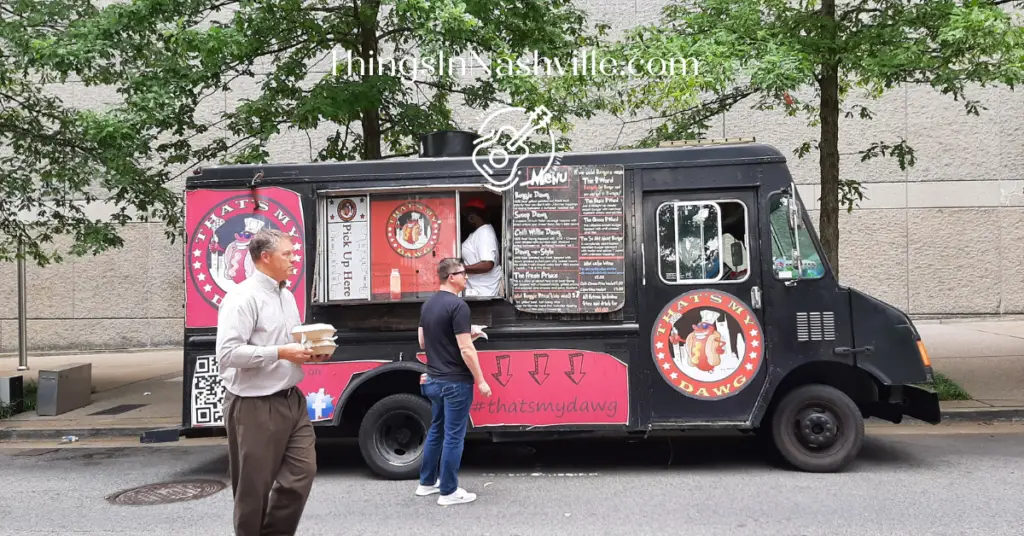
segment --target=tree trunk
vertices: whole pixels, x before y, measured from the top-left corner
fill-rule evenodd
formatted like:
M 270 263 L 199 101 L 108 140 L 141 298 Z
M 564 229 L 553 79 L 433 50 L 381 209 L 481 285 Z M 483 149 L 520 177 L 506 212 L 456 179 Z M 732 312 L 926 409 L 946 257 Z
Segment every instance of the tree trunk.
M 368 0 L 361 5 L 357 5 L 360 23 L 361 56 L 367 68 L 367 76 L 371 77 L 379 74 L 380 65 L 370 62 L 380 62 L 378 37 L 377 36 L 380 0 Z M 379 108 L 365 109 L 361 115 L 361 123 L 363 138 L 363 150 L 361 156 L 363 160 L 378 160 L 382 158 L 382 137 Z
M 381 131 L 379 113 L 377 110 L 363 111 L 361 121 L 363 136 L 363 152 L 362 159 L 367 160 L 378 160 L 382 158 L 381 141 Z
M 819 147 L 820 177 L 821 196 L 818 232 L 828 261 L 837 278 L 839 274 L 839 151 L 838 147 L 840 110 L 839 103 L 839 85 L 838 62 L 827 58 L 821 66 L 820 77 L 818 81 L 821 97 L 819 116 L 821 128 Z M 824 0 L 821 11 L 823 17 L 835 19 L 835 0 Z M 837 39 L 832 24 L 828 24 L 831 41 Z

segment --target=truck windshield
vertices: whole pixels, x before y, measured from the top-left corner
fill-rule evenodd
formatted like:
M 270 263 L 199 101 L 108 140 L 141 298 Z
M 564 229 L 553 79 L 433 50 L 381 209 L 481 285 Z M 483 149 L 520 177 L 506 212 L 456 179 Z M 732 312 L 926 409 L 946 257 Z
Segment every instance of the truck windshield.
M 770 196 L 770 211 L 773 271 L 776 278 L 785 280 L 792 279 L 818 279 L 824 275 L 824 268 L 820 260 L 820 253 L 815 246 L 809 232 L 805 226 L 801 226 L 797 232 L 801 262 L 801 270 L 798 278 L 794 272 L 794 261 L 792 257 L 793 245 L 792 239 L 793 233 L 788 219 L 789 203 L 797 201 L 784 194 L 778 193 Z

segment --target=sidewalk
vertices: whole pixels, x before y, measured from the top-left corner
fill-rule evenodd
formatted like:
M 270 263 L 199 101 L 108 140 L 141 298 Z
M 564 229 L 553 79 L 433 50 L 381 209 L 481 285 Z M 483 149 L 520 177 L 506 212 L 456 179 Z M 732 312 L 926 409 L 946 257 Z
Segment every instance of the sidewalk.
M 59 439 L 66 435 L 85 437 L 138 436 L 145 431 L 180 425 L 182 410 L 182 352 L 179 348 L 169 350 L 50 356 L 29 356 L 26 380 L 36 381 L 40 369 L 67 363 L 91 362 L 94 391 L 91 405 L 57 416 L 38 416 L 33 410 L 0 421 L 0 441 L 15 439 Z M 973 400 L 943 402 L 943 415 L 954 420 L 1024 419 L 1024 320 L 985 322 L 949 322 L 921 321 L 917 323 L 936 370 L 956 382 L 972 395 Z M 17 374 L 18 358 L 0 356 L 0 375 Z M 114 414 L 96 414 L 112 409 Z
M 955 417 L 967 417 L 984 414 L 1024 419 L 1024 321 L 961 322 L 941 323 L 922 322 L 916 324 L 931 358 L 935 371 L 940 372 L 957 383 L 972 396 L 973 400 L 943 402 L 943 413 Z
M 28 356 L 30 370 L 23 372 L 25 383 L 38 381 L 38 372 L 57 365 L 73 363 L 92 363 L 93 402 L 82 408 L 55 416 L 40 416 L 34 411 L 25 412 L 0 421 L 0 441 L 17 438 L 29 439 L 58 438 L 71 434 L 81 438 L 95 435 L 116 436 L 123 435 L 138 436 L 145 431 L 181 425 L 182 408 L 182 351 L 178 349 L 167 350 L 49 356 Z M 17 357 L 0 357 L 0 375 L 17 375 Z M 113 409 L 113 414 L 96 414 Z

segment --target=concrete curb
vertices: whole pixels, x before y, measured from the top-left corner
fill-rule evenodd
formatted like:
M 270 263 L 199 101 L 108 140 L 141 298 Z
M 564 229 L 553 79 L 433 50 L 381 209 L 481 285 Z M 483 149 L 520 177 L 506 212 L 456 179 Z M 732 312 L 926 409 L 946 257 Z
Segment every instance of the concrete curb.
M 25 428 L 0 429 L 0 441 L 47 440 L 59 441 L 66 436 L 75 436 L 81 439 L 95 439 L 136 437 L 143 444 L 143 435 L 153 439 L 152 444 L 173 443 L 176 439 L 167 440 L 171 436 L 176 436 L 174 427 L 154 425 L 145 427 L 70 428 L 59 429 Z M 966 408 L 942 409 L 942 422 L 971 422 L 982 423 L 987 422 L 1024 421 L 1024 407 L 1006 407 L 1004 408 Z M 895 425 L 885 424 L 888 428 Z M 164 439 L 156 439 L 160 435 Z
M 58 441 L 67 436 L 74 436 L 80 439 L 101 439 L 106 438 L 141 437 L 144 433 L 162 428 L 158 426 L 136 427 L 79 428 L 48 429 L 44 428 L 22 428 L 0 429 L 0 441 L 43 440 L 51 440 Z
M 973 323 L 1019 322 L 1024 321 L 1024 315 L 1016 314 L 969 315 L 934 315 L 930 314 L 918 315 L 911 314 L 910 317 L 913 322 L 918 325 L 943 325 Z
M 966 408 L 942 409 L 942 420 L 956 422 L 978 422 L 1001 421 L 1024 421 L 1024 407 L 1006 407 L 1002 408 Z

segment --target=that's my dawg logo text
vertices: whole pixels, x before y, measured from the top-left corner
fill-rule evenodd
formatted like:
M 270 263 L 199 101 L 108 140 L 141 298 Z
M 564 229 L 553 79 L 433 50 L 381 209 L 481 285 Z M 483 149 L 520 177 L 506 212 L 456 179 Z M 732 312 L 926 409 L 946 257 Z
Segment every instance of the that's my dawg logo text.
M 441 225 L 440 219 L 432 209 L 423 203 L 411 201 L 401 204 L 392 212 L 387 221 L 387 231 L 388 241 L 394 251 L 401 256 L 411 258 L 418 258 L 431 252 L 434 248 L 438 241 Z
M 652 333 L 652 348 L 658 369 L 667 382 L 683 394 L 697 399 L 721 399 L 737 394 L 755 377 L 764 359 L 763 334 L 758 319 L 747 305 L 730 294 L 717 291 L 699 290 L 683 294 L 667 305 L 660 313 Z
M 228 192 L 210 190 L 192 191 L 187 201 L 187 218 L 190 231 L 186 254 L 189 282 L 187 312 L 190 326 L 216 325 L 216 311 L 229 290 L 252 276 L 256 268 L 248 251 L 249 242 L 256 233 L 264 229 L 278 229 L 292 237 L 296 270 L 284 284 L 296 295 L 300 312 L 304 310 L 302 282 L 305 270 L 304 233 L 302 222 L 301 206 L 296 193 L 272 188 L 278 192 L 257 192 L 255 196 L 248 189 Z M 282 202 L 284 196 L 294 197 L 294 203 Z

